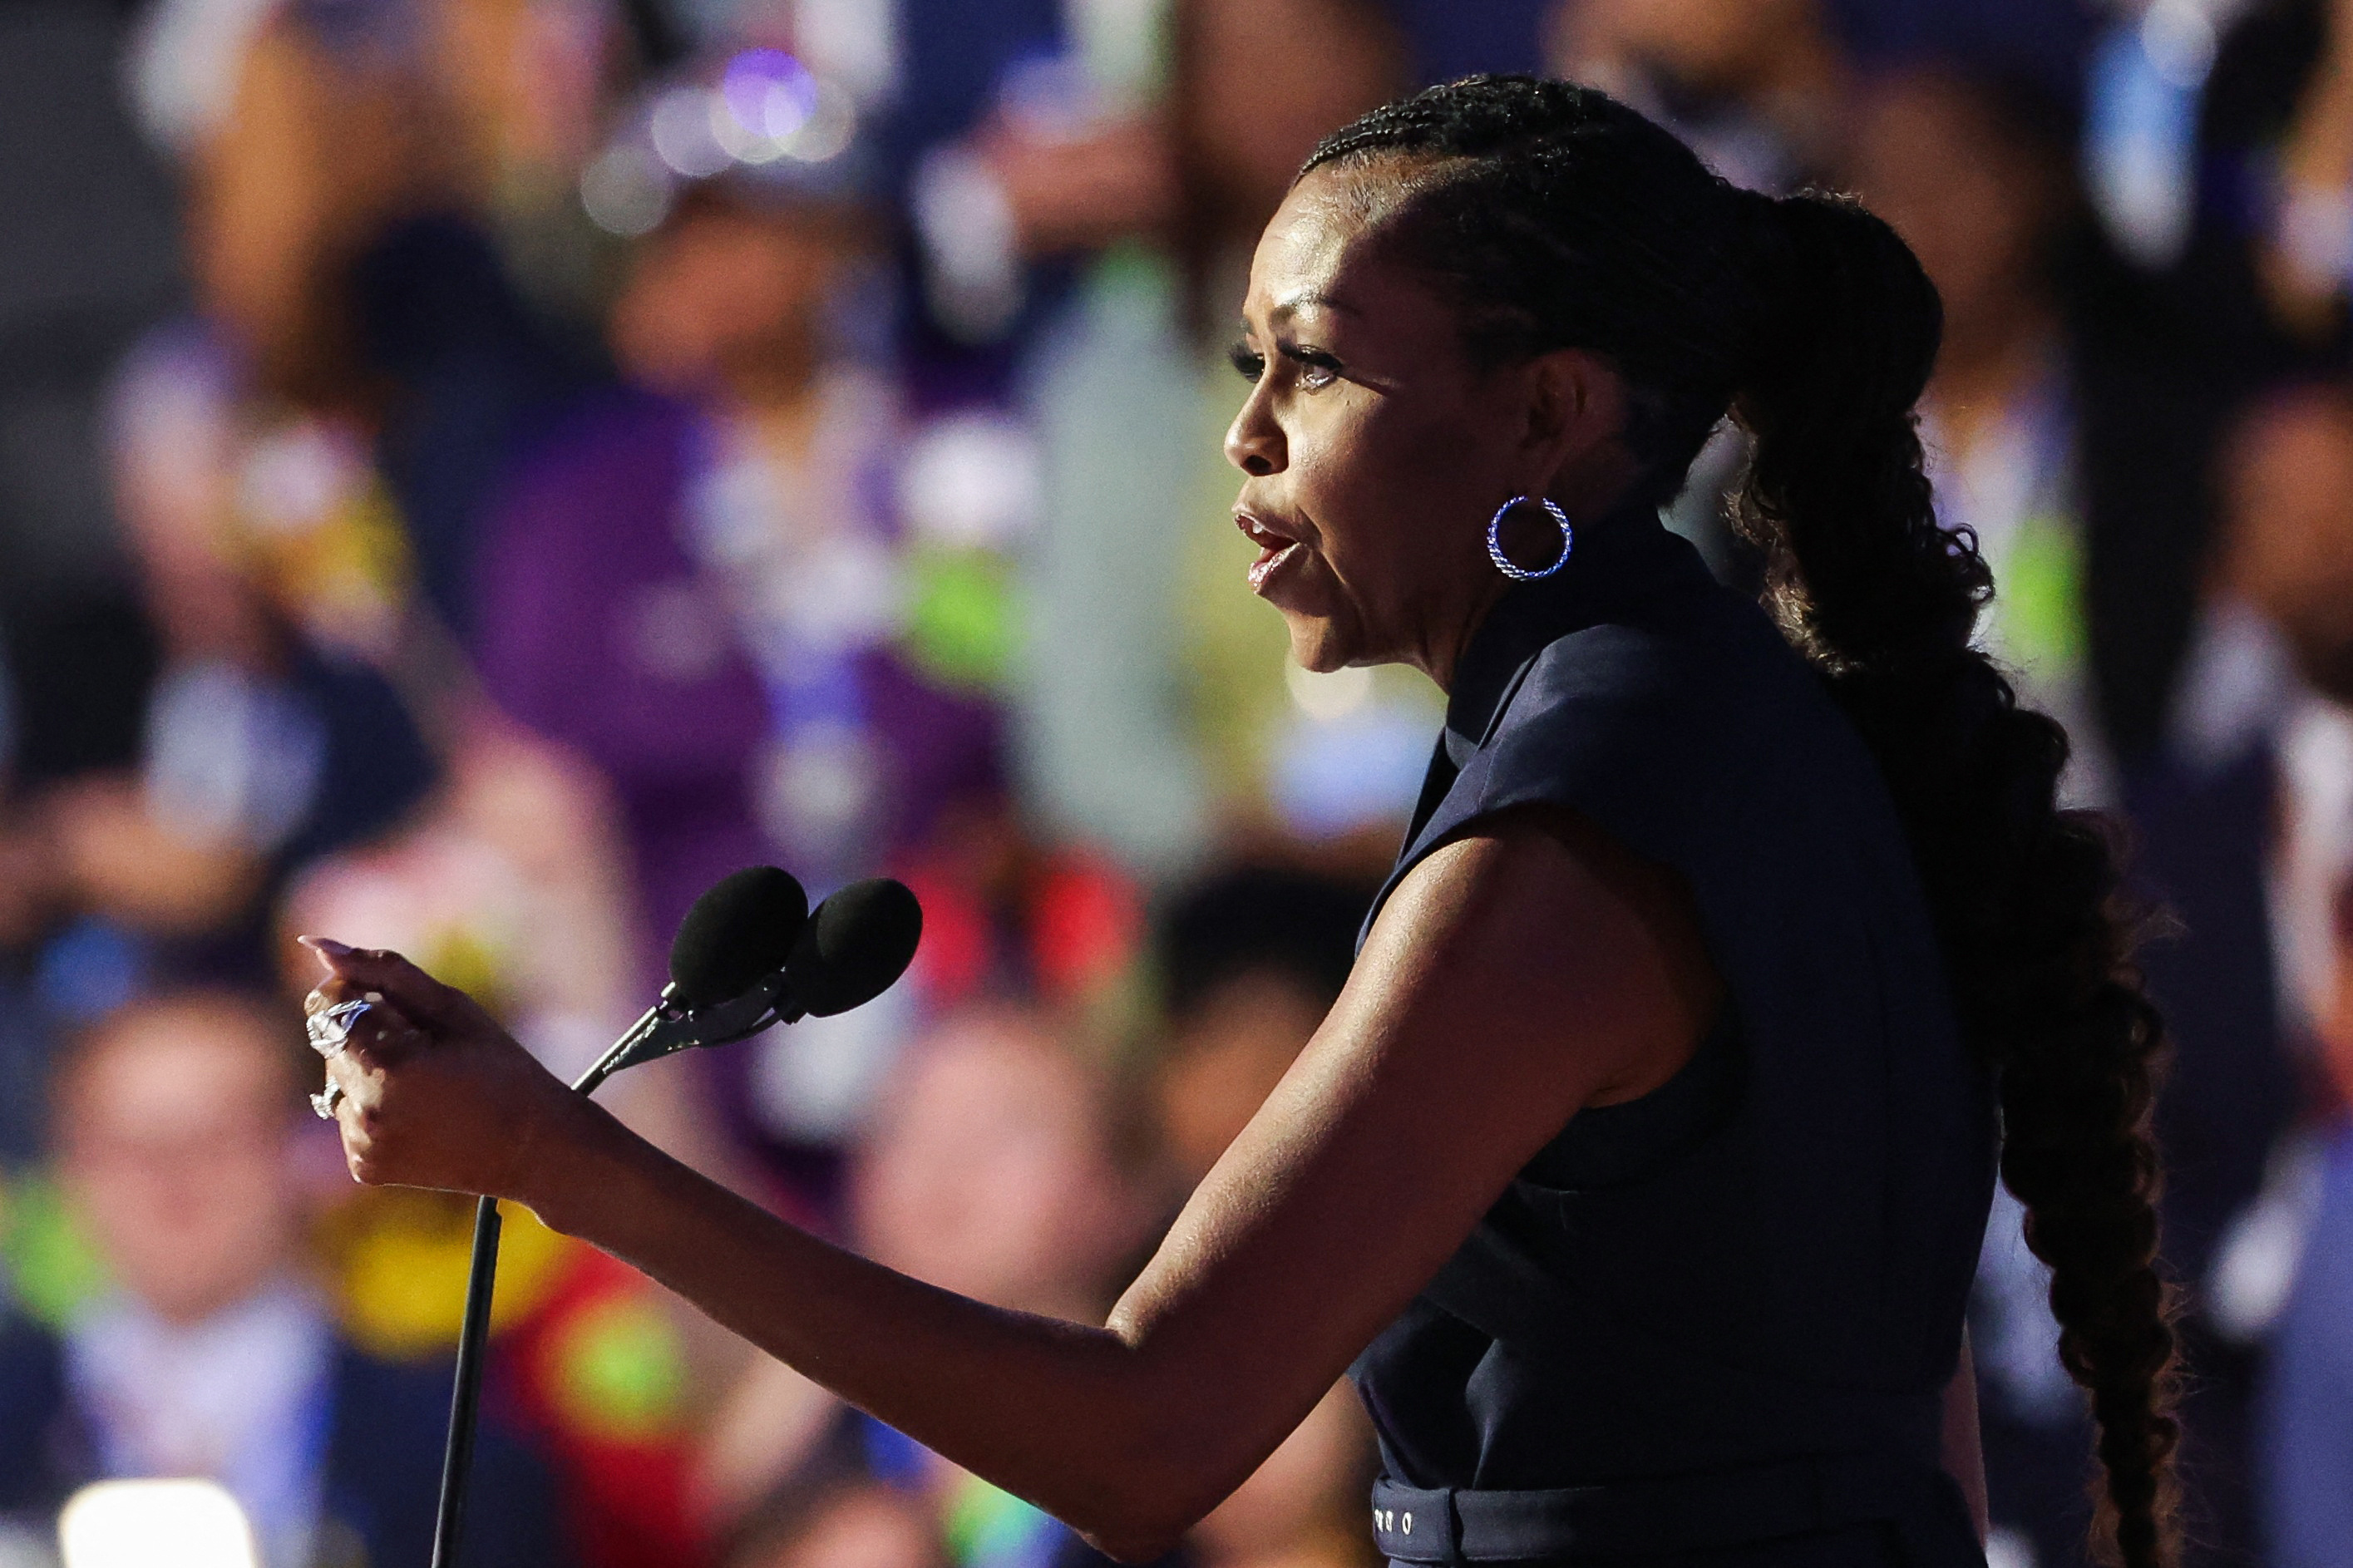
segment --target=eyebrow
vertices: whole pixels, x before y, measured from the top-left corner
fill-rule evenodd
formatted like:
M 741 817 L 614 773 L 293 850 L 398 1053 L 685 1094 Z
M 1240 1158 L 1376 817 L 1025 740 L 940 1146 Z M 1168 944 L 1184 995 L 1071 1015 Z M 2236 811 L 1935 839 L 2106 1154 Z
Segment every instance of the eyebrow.
M 1331 295 L 1310 291 L 1290 297 L 1275 305 L 1269 311 L 1270 321 L 1279 321 L 1293 316 L 1303 310 L 1319 307 L 1339 313 L 1360 314 L 1354 306 Z

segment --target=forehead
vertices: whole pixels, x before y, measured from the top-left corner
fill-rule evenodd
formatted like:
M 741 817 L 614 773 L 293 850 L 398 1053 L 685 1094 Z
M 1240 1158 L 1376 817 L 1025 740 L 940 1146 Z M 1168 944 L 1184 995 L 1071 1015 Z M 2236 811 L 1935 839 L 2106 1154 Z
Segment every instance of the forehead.
M 1018 1020 L 983 1017 L 955 1021 L 916 1048 L 905 1068 L 897 1107 L 901 1125 L 936 1119 L 966 1121 L 976 1106 L 1009 1107 L 1028 1121 L 1048 1120 L 1087 1100 L 1085 1070 L 1051 1035 Z
M 1245 313 L 1255 322 L 1271 322 L 1310 309 L 1361 310 L 1416 281 L 1390 261 L 1380 239 L 1398 205 L 1395 172 L 1377 167 L 1325 165 L 1310 172 L 1293 185 L 1266 228 L 1254 253 Z
M 88 1126 L 102 1127 L 220 1113 L 274 1109 L 290 1068 L 280 1048 L 251 1022 L 225 1011 L 191 1007 L 165 1009 L 114 1022 L 68 1063 L 60 1087 L 62 1109 Z

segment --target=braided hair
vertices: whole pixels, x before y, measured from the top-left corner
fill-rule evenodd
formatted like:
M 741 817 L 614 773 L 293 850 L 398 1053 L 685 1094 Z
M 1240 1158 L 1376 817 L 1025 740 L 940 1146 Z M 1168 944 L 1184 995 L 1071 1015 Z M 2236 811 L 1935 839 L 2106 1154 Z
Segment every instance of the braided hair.
M 1903 240 L 1851 198 L 1811 192 L 1778 200 L 1730 186 L 1660 126 L 1595 89 L 1526 77 L 1481 76 L 1428 89 L 1376 110 L 1324 140 L 1304 167 L 1356 166 L 1391 181 L 1377 206 L 1384 241 L 1449 295 L 1473 359 L 1493 364 L 1570 346 L 1606 357 L 1630 389 L 1625 442 L 1642 469 L 1639 500 L 1670 500 L 1706 438 L 1729 411 L 1755 439 L 1734 507 L 1736 527 L 1767 554 L 1767 604 L 1871 745 L 1905 823 L 1945 953 L 1965 1037 L 1999 1078 L 2005 1181 L 2025 1207 L 2028 1245 L 2050 1267 L 2061 1362 L 2090 1397 L 2104 1470 L 2094 1536 L 2128 1568 L 2161 1568 L 2175 1557 L 2173 1305 L 2157 1268 L 2159 1164 L 2149 1129 L 2163 1050 L 2162 1024 L 2132 967 L 2133 931 L 2119 899 L 2119 855 L 2101 817 L 2056 805 L 2069 741 L 2057 722 L 2020 706 L 2010 684 L 1970 639 L 1993 583 L 1974 537 L 1936 520 L 1915 411 L 1934 364 L 1943 325 L 1939 296 Z

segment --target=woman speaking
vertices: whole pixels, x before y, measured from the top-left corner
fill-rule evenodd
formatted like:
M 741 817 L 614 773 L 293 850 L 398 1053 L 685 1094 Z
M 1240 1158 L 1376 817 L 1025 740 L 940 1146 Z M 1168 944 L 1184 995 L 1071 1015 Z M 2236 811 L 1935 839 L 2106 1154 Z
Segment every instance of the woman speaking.
M 1903 242 L 1852 201 L 1756 196 L 1714 177 L 1669 133 L 1597 91 L 1521 78 L 1478 78 L 1370 112 L 1319 146 L 1256 248 L 1235 363 L 1250 384 L 1225 446 L 1243 479 L 1234 515 L 1261 550 L 1250 585 L 1281 611 L 1304 668 L 1408 662 L 1447 691 L 1447 721 L 1408 837 L 1342 999 L 1102 1327 L 1032 1319 L 940 1291 L 819 1241 L 686 1170 L 547 1075 L 471 1003 L 393 956 L 316 942 L 333 972 L 312 1005 L 382 996 L 331 1068 L 348 1162 L 358 1178 L 500 1195 L 629 1261 L 813 1380 L 1131 1560 L 1158 1554 L 1258 1466 L 1345 1371 L 1358 1384 L 1382 1443 L 1372 1531 L 1396 1562 L 1954 1565 L 1982 1561 L 1963 1485 L 1977 1459 L 1961 1323 L 1999 1161 L 2052 1275 L 2062 1357 L 2099 1420 L 2104 1532 L 2133 1568 L 2168 1561 L 2171 1338 L 2155 1260 L 2157 1162 L 2146 1131 L 2161 1028 L 2128 969 L 2111 852 L 2094 821 L 2053 808 L 2064 734 L 2026 710 L 1969 638 L 1992 584 L 1972 541 L 1936 523 L 1913 413 L 1938 346 L 1939 301 Z M 1719 585 L 1656 514 L 1727 410 L 1755 438 L 1738 521 L 1769 558 L 1768 614 Z

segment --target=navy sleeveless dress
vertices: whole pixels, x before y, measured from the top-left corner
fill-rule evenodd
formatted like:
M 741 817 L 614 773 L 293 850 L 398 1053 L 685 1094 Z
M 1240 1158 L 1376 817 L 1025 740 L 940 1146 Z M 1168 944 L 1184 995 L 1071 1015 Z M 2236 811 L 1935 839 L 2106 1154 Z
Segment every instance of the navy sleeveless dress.
M 1379 1435 L 1385 1474 L 1373 1497 L 1376 1543 L 1396 1563 L 1641 1561 L 1683 1564 L 1983 1564 L 1958 1489 L 1939 1468 L 1941 1396 L 1956 1369 L 1964 1308 L 1995 1181 L 1997 1127 L 1991 1080 L 1963 1047 L 1927 909 L 1900 824 L 1873 757 L 1810 669 L 1755 604 L 1716 584 L 1692 547 L 1643 512 L 1580 528 L 1573 558 L 1556 578 L 1514 587 L 1482 623 L 1458 671 L 1444 731 L 1388 891 L 1429 851 L 1494 810 L 1537 801 L 1568 807 L 1687 880 L 1728 996 L 1720 1021 L 1684 1070 L 1647 1097 L 1579 1113 L 1521 1173 L 1451 1261 L 1351 1368 Z

